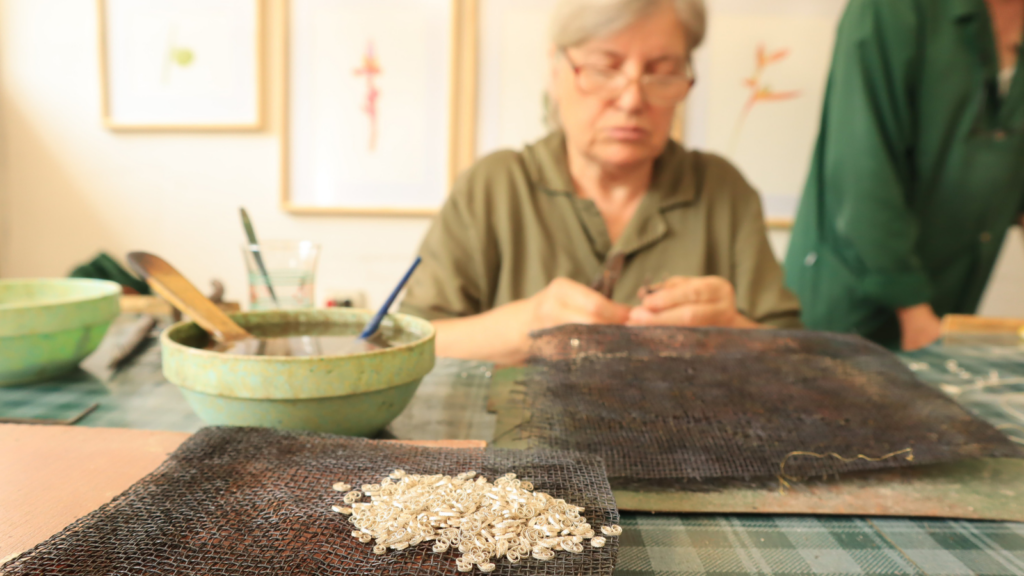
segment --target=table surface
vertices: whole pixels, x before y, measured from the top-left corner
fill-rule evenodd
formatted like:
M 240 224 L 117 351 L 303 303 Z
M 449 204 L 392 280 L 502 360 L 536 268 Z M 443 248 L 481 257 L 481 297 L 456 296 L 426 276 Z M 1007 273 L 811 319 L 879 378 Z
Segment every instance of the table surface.
M 619 559 L 615 573 L 619 576 L 761 574 L 795 575 L 846 574 L 959 574 L 1024 575 L 1024 524 L 941 520 L 826 517 L 646 514 L 623 514 Z M 203 425 L 177 389 L 161 377 L 159 344 L 151 339 L 142 351 L 106 381 L 81 371 L 40 384 L 0 388 L 0 417 L 67 419 L 94 403 L 100 407 L 81 420 L 78 426 L 193 432 Z M 1000 427 L 1024 444 L 1024 346 L 994 345 L 976 340 L 943 343 L 901 357 L 923 380 L 951 395 L 974 413 Z M 491 364 L 439 359 L 436 368 L 424 379 L 407 409 L 388 428 L 387 435 L 405 439 L 492 439 L 496 418 L 485 410 L 492 370 Z M 9 471 L 0 466 L 0 487 Z M 116 325 L 109 337 L 117 337 Z
M 65 426 L 45 426 L 0 424 L 0 460 L 5 468 L 0 473 L 0 563 L 46 539 L 77 519 L 109 501 L 161 464 L 191 434 L 184 432 Z

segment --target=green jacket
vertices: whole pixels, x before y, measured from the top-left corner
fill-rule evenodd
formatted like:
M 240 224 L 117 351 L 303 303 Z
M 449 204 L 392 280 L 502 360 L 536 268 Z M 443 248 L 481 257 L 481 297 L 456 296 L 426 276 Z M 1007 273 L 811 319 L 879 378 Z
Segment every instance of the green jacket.
M 840 24 L 816 148 L 785 263 L 787 285 L 801 298 L 804 324 L 810 328 L 861 333 L 889 346 L 900 339 L 894 309 L 929 302 L 939 314 L 975 311 L 1008 228 L 1024 209 L 1024 74 L 1018 72 L 1008 95 L 1001 99 L 997 87 L 998 64 L 990 20 L 983 0 L 852 0 Z

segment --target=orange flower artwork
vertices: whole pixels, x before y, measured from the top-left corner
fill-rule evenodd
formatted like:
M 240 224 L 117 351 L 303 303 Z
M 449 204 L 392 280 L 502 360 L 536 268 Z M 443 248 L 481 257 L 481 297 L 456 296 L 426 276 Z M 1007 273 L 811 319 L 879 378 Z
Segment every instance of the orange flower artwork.
M 376 77 L 383 73 L 375 53 L 374 45 L 371 39 L 368 44 L 363 57 L 362 66 L 354 70 L 354 75 L 366 77 L 367 91 L 363 106 L 363 110 L 368 116 L 370 123 L 369 151 L 374 151 L 377 143 L 378 103 L 380 91 L 376 84 Z
M 800 94 L 799 90 L 781 91 L 775 91 L 763 78 L 767 69 L 771 66 L 780 62 L 789 56 L 789 50 L 784 48 L 770 53 L 766 51 L 765 47 L 762 43 L 757 49 L 755 56 L 755 70 L 751 76 L 743 80 L 743 84 L 750 92 L 749 96 L 740 113 L 733 135 L 729 150 L 734 151 L 746 120 L 750 113 L 757 104 L 763 102 L 775 102 L 796 99 Z

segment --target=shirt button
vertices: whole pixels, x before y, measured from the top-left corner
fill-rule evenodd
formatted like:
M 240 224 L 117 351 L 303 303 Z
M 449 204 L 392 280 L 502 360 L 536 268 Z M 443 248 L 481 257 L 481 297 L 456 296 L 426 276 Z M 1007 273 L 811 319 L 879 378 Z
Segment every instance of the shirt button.
M 993 134 L 993 140 L 997 142 L 1001 142 L 1005 140 L 1008 134 L 1003 130 L 996 130 Z
M 814 265 L 817 259 L 817 255 L 816 252 L 811 252 L 807 254 L 804 260 L 805 266 L 810 267 Z
M 986 231 L 981 233 L 979 238 L 982 243 L 987 243 L 991 241 L 992 237 L 990 233 Z

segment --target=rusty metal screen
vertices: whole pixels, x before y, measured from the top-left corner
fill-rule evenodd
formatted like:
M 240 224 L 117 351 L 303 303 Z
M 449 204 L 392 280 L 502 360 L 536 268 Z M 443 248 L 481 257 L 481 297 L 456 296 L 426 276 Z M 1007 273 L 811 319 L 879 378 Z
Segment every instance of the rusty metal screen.
M 595 527 L 617 523 L 619 518 L 601 462 L 591 456 L 548 450 L 455 449 L 423 448 L 379 441 L 248 428 L 205 428 L 186 441 L 164 464 L 116 498 L 0 568 L 0 575 L 54 574 L 69 575 L 131 574 L 190 575 L 286 574 L 291 575 L 419 575 L 456 574 L 456 551 L 432 554 L 429 542 L 380 556 L 351 536 L 352 528 L 345 516 L 331 511 L 332 504 L 341 504 L 341 494 L 331 489 L 334 482 L 343 481 L 356 485 L 377 482 L 397 467 L 413 474 L 457 474 L 471 469 L 491 479 L 510 472 L 534 483 L 535 489 L 585 508 L 584 514 Z M 558 553 L 553 561 L 541 562 L 529 557 L 514 565 L 499 559 L 494 575 L 610 575 L 617 556 L 617 538 L 610 538 L 604 548 L 585 547 L 582 554 Z
M 1022 457 L 1022 451 L 995 428 L 969 414 L 951 399 L 922 383 L 890 352 L 857 336 L 800 331 L 657 328 L 570 325 L 535 333 L 531 368 L 507 408 L 519 411 L 521 423 L 498 442 L 573 450 L 602 457 L 614 489 L 665 482 L 675 488 L 701 490 L 736 483 L 773 484 L 777 481 L 982 457 Z

